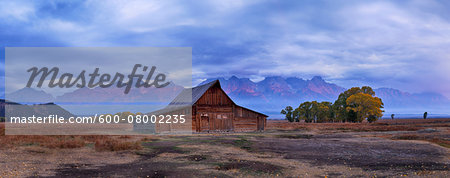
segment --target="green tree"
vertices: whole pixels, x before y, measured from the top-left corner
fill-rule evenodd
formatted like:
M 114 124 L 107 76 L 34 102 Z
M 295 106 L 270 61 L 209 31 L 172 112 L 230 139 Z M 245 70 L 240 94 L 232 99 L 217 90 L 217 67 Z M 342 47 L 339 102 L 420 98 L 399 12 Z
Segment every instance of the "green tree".
M 285 109 L 281 110 L 281 112 L 280 113 L 285 115 L 285 119 L 289 121 L 290 122 L 295 122 L 293 121 L 299 122 L 298 117 L 298 110 L 294 110 L 291 106 L 287 106 Z
M 312 102 L 305 102 L 301 104 L 300 105 L 297 109 L 299 114 L 300 119 L 306 120 L 304 121 L 306 122 L 312 122 L 313 119 L 312 114 Z
M 319 109 L 319 103 L 316 101 L 312 101 L 311 104 L 311 117 L 313 122 L 316 123 L 318 118 L 317 115 L 318 117 Z
M 313 107 L 315 110 L 315 115 L 314 117 L 316 121 L 317 122 L 321 123 L 322 122 L 327 122 L 331 121 L 331 115 L 330 111 L 332 107 L 332 104 L 329 102 L 324 102 L 318 103 L 316 102 L 314 107 Z
M 357 113 L 355 111 L 351 110 L 349 112 L 348 110 L 347 121 L 350 122 L 358 122 L 357 115 Z
M 426 111 L 423 115 L 423 118 L 426 119 L 428 114 Z
M 303 103 L 295 110 L 298 110 L 298 114 L 300 119 L 304 119 L 306 123 L 307 122 L 328 122 L 334 119 L 334 112 L 332 108 L 332 103 L 328 102 L 322 102 L 320 103 L 316 101 L 308 102 L 308 101 Z
M 360 122 L 367 118 L 369 122 L 377 121 L 376 120 L 381 117 L 382 117 L 382 112 L 384 112 L 385 111 L 381 110 L 383 108 L 383 104 L 381 99 L 370 94 L 362 93 L 352 94 L 346 101 L 347 107 L 347 111 L 352 111 L 356 113 L 356 122 Z
M 391 114 L 391 119 L 394 119 L 395 114 Z

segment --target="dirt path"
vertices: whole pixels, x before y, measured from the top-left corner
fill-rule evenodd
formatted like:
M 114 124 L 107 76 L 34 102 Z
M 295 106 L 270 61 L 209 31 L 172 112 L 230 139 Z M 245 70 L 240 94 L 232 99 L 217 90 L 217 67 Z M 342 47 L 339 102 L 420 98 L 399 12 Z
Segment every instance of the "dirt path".
M 402 141 L 366 136 L 371 133 L 357 134 L 351 132 L 345 133 L 335 133 L 327 134 L 304 131 L 292 131 L 288 132 L 279 132 L 219 135 L 204 135 L 164 137 L 157 141 L 142 143 L 145 149 L 137 152 L 139 158 L 127 163 L 111 164 L 96 166 L 69 164 L 61 164 L 54 170 L 55 174 L 49 177 L 121 177 L 125 176 L 138 177 L 252 177 L 296 177 L 300 176 L 305 177 L 334 177 L 338 176 L 347 177 L 360 176 L 364 177 L 373 176 L 400 176 L 404 175 L 415 176 L 448 177 L 450 163 L 448 149 L 430 143 L 418 141 Z
M 448 149 L 425 142 L 417 141 L 397 141 L 380 138 L 354 136 L 351 134 L 331 134 L 329 135 L 314 135 L 308 138 L 295 139 L 283 138 L 264 138 L 257 140 L 255 146 L 258 151 L 280 154 L 286 159 L 292 159 L 308 163 L 315 167 L 332 166 L 345 166 L 351 168 L 359 168 L 367 172 L 375 172 L 376 175 L 383 176 L 412 175 L 428 171 L 448 173 L 450 164 Z

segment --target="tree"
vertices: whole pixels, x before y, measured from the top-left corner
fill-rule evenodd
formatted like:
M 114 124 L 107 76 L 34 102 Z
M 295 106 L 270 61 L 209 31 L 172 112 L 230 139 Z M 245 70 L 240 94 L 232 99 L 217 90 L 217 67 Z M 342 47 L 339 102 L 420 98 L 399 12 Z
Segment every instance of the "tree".
M 426 119 L 428 114 L 426 111 L 423 115 L 423 118 Z
M 394 119 L 395 114 L 391 114 L 391 119 Z
M 289 121 L 290 122 L 295 122 L 293 121 L 299 122 L 298 116 L 298 112 L 297 108 L 295 111 L 291 106 L 287 106 L 285 109 L 281 110 L 281 112 L 280 113 L 285 115 L 285 119 Z
M 319 109 L 319 105 L 317 101 L 312 101 L 311 104 L 311 120 L 315 123 L 317 122 Z
M 295 122 L 299 122 L 300 121 L 299 118 L 299 112 L 298 108 L 296 109 L 294 109 L 293 113 L 293 117 Z
M 326 122 L 329 122 L 334 121 L 335 114 L 332 106 L 333 104 L 330 102 L 323 101 L 325 102 L 321 102 L 322 107 L 324 107 L 324 110 L 323 111 L 325 116 L 324 117 L 326 118 Z
M 312 102 L 305 102 L 301 104 L 300 105 L 297 109 L 298 110 L 299 118 L 305 120 L 305 122 L 312 122 L 313 118 L 312 117 Z
M 331 119 L 331 114 L 330 112 L 332 105 L 330 102 L 323 102 L 319 103 L 315 102 L 315 107 L 314 105 L 315 110 L 315 114 L 316 122 L 329 122 Z
M 335 120 L 339 122 L 344 122 L 348 120 L 348 113 L 345 108 L 347 107 L 345 102 L 343 103 L 342 104 L 342 99 L 344 99 L 344 97 L 343 96 L 341 100 L 341 98 L 342 93 L 339 97 L 340 97 L 340 99 L 336 100 L 334 104 L 332 106 L 333 109 L 335 114 Z
M 356 122 L 357 118 L 356 117 L 356 113 L 351 113 L 355 111 L 351 111 L 347 110 L 348 106 L 347 103 L 347 99 L 351 96 L 356 94 L 361 93 L 367 94 L 371 96 L 375 96 L 375 93 L 371 87 L 367 86 L 364 86 L 360 88 L 358 87 L 353 87 L 347 90 L 340 94 L 338 98 L 333 105 L 334 114 L 336 118 L 336 121 L 347 122 L 345 121 L 352 122 Z
M 357 115 L 357 113 L 355 111 L 351 110 L 349 112 L 348 110 L 348 115 L 347 119 L 349 119 L 346 121 L 351 122 L 358 122 Z
M 316 101 L 308 102 L 308 101 L 301 104 L 300 105 L 296 110 L 297 112 L 298 110 L 298 118 L 303 119 L 307 122 L 328 122 L 334 119 L 334 112 L 332 108 L 332 103 L 328 102 L 322 102 L 320 103 Z
M 354 87 L 347 90 L 340 94 L 338 98 L 334 103 L 326 102 L 309 101 L 301 103 L 298 108 L 293 108 L 288 106 L 280 112 L 285 115 L 285 118 L 291 122 L 299 122 L 299 120 L 304 119 L 306 123 L 315 122 L 361 122 L 365 119 L 372 123 L 382 117 L 383 107 L 382 99 L 375 97 L 375 93 L 370 86 L 363 86 L 362 88 Z M 394 113 L 390 116 L 394 119 Z
M 351 111 L 355 112 L 356 114 L 356 122 L 361 122 L 365 119 L 368 119 L 369 123 L 375 121 L 379 118 L 383 116 L 382 115 L 383 110 L 380 110 L 383 108 L 383 104 L 380 98 L 372 96 L 371 94 L 362 93 L 358 93 L 350 96 L 346 101 L 347 106 L 346 110 L 350 112 Z M 369 117 L 371 120 L 369 122 Z

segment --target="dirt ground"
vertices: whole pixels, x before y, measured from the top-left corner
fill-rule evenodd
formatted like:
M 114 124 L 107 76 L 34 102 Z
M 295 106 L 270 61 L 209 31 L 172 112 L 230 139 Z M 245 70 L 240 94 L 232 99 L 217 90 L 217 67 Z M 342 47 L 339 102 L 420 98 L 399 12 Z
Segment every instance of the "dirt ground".
M 122 151 L 96 151 L 90 143 L 84 147 L 69 149 L 50 149 L 35 145 L 24 145 L 4 148 L 0 148 L 0 177 L 108 177 L 390 177 L 394 176 L 423 177 L 449 177 L 450 169 L 450 153 L 448 144 L 450 140 L 450 119 L 439 120 L 393 121 L 384 120 L 373 124 L 351 124 L 341 123 L 321 124 L 287 123 L 283 121 L 269 121 L 269 129 L 263 132 L 245 133 L 224 133 L 171 136 L 152 136 L 147 139 L 142 139 L 142 149 Z

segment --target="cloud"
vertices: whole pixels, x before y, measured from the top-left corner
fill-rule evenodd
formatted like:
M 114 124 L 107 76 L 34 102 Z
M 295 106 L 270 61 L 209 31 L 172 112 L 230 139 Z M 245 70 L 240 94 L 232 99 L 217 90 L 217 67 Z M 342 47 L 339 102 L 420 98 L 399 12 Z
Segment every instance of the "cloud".
M 256 79 L 271 75 L 295 76 L 309 78 L 315 75 L 321 75 L 326 79 L 346 87 L 369 84 L 375 87 L 392 87 L 412 92 L 435 91 L 450 97 L 450 76 L 448 72 L 450 57 L 447 52 L 450 48 L 450 16 L 447 8 L 450 4 L 444 1 L 336 1 L 234 1 L 230 2 L 212 1 L 197 1 L 188 3 L 183 1 L 89 1 L 59 2 L 36 1 L 13 1 L 2 4 L 0 12 L 0 37 L 5 40 L 7 46 L 149 46 L 191 46 L 193 51 L 194 81 L 200 81 L 204 78 L 234 75 Z
M 24 22 L 29 21 L 29 18 L 33 17 L 35 12 L 35 8 L 33 4 L 25 1 L 5 1 L 7 2 L 2 2 L 2 4 L 0 7 L 0 19 L 3 21 L 8 22 L 19 21 Z

